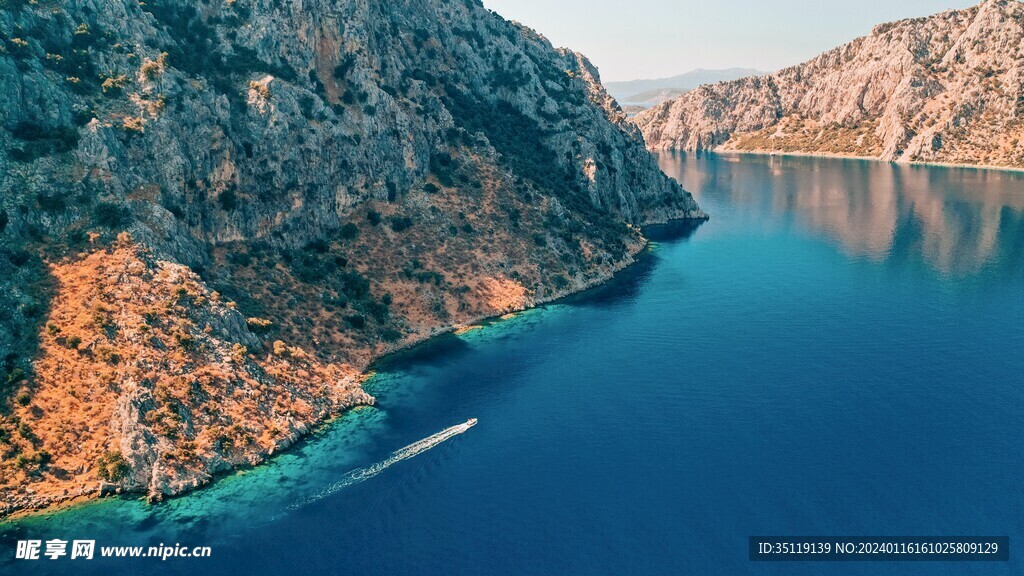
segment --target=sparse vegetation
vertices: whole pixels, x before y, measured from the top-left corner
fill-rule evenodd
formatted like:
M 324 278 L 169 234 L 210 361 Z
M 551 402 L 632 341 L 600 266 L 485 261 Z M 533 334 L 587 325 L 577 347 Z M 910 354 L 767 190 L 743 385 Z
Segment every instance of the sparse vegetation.
M 241 344 L 235 343 L 232 348 L 231 358 L 234 363 L 238 365 L 243 365 L 248 355 L 248 351 L 247 347 Z
M 31 394 L 27 391 L 23 391 L 18 394 L 15 398 L 16 403 L 21 406 L 27 406 L 31 404 L 32 398 Z
M 48 19 L 47 28 L 26 26 L 3 39 L 4 55 L 27 76 L 42 74 L 61 93 L 48 117 L 23 107 L 13 118 L 36 118 L 4 142 L 16 164 L 39 160 L 39 166 L 14 164 L 0 217 L 0 264 L 22 291 L 0 298 L 0 312 L 21 332 L 10 337 L 34 341 L 0 366 L 9 419 L 0 423 L 4 461 L 0 462 L 0 495 L 39 464 L 39 448 L 52 449 L 54 466 L 37 477 L 52 494 L 75 490 L 88 469 L 107 482 L 123 483 L 136 471 L 145 478 L 151 463 L 120 452 L 114 414 L 129 398 L 145 437 L 159 440 L 155 484 L 181 486 L 203 476 L 210 462 L 254 462 L 293 439 L 297 430 L 363 401 L 356 373 L 390 343 L 414 342 L 435 328 L 525 305 L 545 272 L 561 272 L 574 279 L 583 262 L 561 265 L 561 230 L 545 230 L 547 212 L 559 212 L 557 227 L 575 226 L 577 245 L 606 229 L 604 220 L 587 229 L 598 209 L 576 215 L 576 207 L 592 203 L 576 182 L 580 154 L 608 144 L 587 141 L 610 131 L 577 129 L 594 111 L 569 109 L 586 100 L 586 84 L 564 73 L 566 56 L 536 57 L 519 30 L 508 26 L 502 51 L 525 54 L 506 67 L 503 54 L 485 54 L 506 91 L 517 91 L 523 82 L 559 95 L 542 115 L 494 100 L 492 90 L 443 84 L 449 74 L 438 66 L 448 49 L 410 19 L 393 19 L 395 45 L 423 46 L 406 61 L 367 54 L 368 46 L 327 32 L 325 54 L 269 50 L 240 38 L 255 7 L 245 1 L 205 7 L 175 0 L 148 0 L 138 6 L 161 32 L 149 44 L 136 38 L 138 26 L 111 27 L 110 16 L 73 5 L 38 5 L 14 22 Z M 481 52 L 495 48 L 483 29 L 457 31 L 451 41 Z M 450 96 L 473 106 L 455 109 L 455 127 L 437 102 Z M 607 262 L 606 242 L 587 243 L 597 263 Z M 119 232 L 130 228 L 155 247 L 152 253 Z M 531 235 L 545 236 L 553 249 L 536 251 Z M 39 277 L 53 282 L 52 294 L 25 280 Z M 21 455 L 24 472 L 14 470 L 13 457 Z
M 96 461 L 97 471 L 97 475 L 102 479 L 108 482 L 117 483 L 126 478 L 130 472 L 130 468 L 127 462 L 121 453 L 117 451 L 107 451 Z
M 96 204 L 93 210 L 93 216 L 97 225 L 112 229 L 116 229 L 121 227 L 126 223 L 127 217 L 127 212 L 123 207 L 117 204 L 105 202 L 101 202 Z
M 247 319 L 247 324 L 254 333 L 262 335 L 267 334 L 273 328 L 273 322 L 269 320 L 261 318 L 252 317 Z
M 123 92 L 124 88 L 128 83 L 128 79 L 126 75 L 120 75 L 112 77 L 108 77 L 104 79 L 101 85 L 104 95 L 112 97 L 120 96 Z
M 389 223 L 392 229 L 396 232 L 404 232 L 413 226 L 413 221 L 410 217 L 404 216 L 394 216 L 389 219 Z
M 342 227 L 339 234 L 342 239 L 349 240 L 355 239 L 359 234 L 359 228 L 355 223 L 349 222 Z
M 12 159 L 23 162 L 31 162 L 42 157 L 69 152 L 78 146 L 79 136 L 77 129 L 64 127 L 47 127 L 37 124 L 24 122 L 17 125 L 11 133 L 16 141 L 15 145 L 9 150 Z
M 355 329 L 362 329 L 366 327 L 366 318 L 361 315 L 356 314 L 350 315 L 344 317 L 345 322 L 350 326 Z
M 145 132 L 145 121 L 143 118 L 136 116 L 125 116 L 122 120 L 122 126 L 125 131 L 131 134 L 140 134 Z
M 229 212 L 236 210 L 239 206 L 239 200 L 234 190 L 229 188 L 220 192 L 217 197 L 218 203 L 222 210 Z

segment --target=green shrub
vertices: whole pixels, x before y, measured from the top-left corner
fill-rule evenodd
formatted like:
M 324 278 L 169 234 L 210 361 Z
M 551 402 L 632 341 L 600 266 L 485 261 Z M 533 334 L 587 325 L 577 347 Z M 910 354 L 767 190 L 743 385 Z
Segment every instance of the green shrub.
M 16 466 L 20 469 L 36 473 L 45 468 L 52 460 L 52 455 L 43 449 L 30 455 L 24 454 L 18 455 L 14 462 Z
M 308 95 L 302 95 L 299 99 L 300 110 L 304 118 L 308 120 L 314 120 L 314 114 L 313 110 L 315 103 L 314 98 Z
M 220 206 L 224 211 L 233 211 L 239 207 L 239 201 L 237 196 L 233 189 L 227 189 L 219 193 L 217 199 Z
M 356 271 L 347 271 L 343 273 L 342 280 L 345 294 L 351 298 L 356 299 L 360 299 L 369 295 L 370 289 L 370 285 L 369 280 Z
M 415 278 L 421 283 L 427 284 L 432 283 L 440 287 L 444 282 L 444 275 L 435 271 L 423 271 L 415 274 Z
M 107 451 L 97 461 L 97 473 L 100 478 L 109 482 L 115 483 L 121 481 L 129 474 L 130 470 L 128 463 L 120 452 L 112 451 Z
M 410 217 L 406 217 L 392 216 L 389 221 L 391 228 L 396 232 L 402 232 L 412 227 L 413 225 L 413 221 Z
M 242 267 L 247 267 L 251 266 L 253 262 L 253 258 L 251 254 L 243 249 L 239 249 L 231 251 L 227 254 L 226 258 L 229 263 L 235 266 Z
M 37 203 L 43 211 L 51 213 L 60 213 L 66 210 L 67 206 L 67 202 L 63 196 L 59 194 L 50 195 L 39 193 L 37 196 Z
M 18 432 L 21 437 L 29 441 L 33 441 L 37 439 L 35 434 L 27 423 L 21 422 L 18 426 Z
M 31 403 L 32 397 L 30 393 L 26 391 L 22 391 L 17 395 L 15 399 L 16 403 L 22 406 L 27 406 Z
M 330 245 L 325 240 L 321 239 L 317 239 L 309 242 L 306 244 L 304 249 L 308 252 L 315 252 L 319 254 L 327 254 L 330 250 Z
M 7 382 L 11 385 L 15 385 L 20 383 L 26 379 L 26 375 L 23 369 L 19 368 L 15 368 L 15 369 L 11 371 L 7 378 Z
M 101 202 L 96 205 L 93 210 L 93 216 L 97 225 L 113 229 L 121 227 L 126 223 L 127 217 L 127 211 L 121 206 L 117 204 L 105 202 Z
M 381 302 L 369 302 L 364 305 L 364 310 L 380 322 L 384 322 L 390 314 L 390 310 L 388 305 Z
M 191 351 L 194 350 L 196 344 L 195 339 L 191 336 L 183 332 L 179 331 L 174 336 L 175 340 L 179 347 L 187 351 Z
M 21 122 L 10 132 L 17 142 L 10 148 L 9 153 L 12 159 L 23 162 L 31 162 L 42 157 L 71 151 L 77 147 L 80 136 L 76 128 L 59 127 L 49 128 L 30 122 Z
M 321 281 L 333 274 L 339 269 L 339 259 L 326 258 L 321 254 L 308 252 L 292 259 L 291 264 L 291 268 L 294 274 L 301 280 L 308 283 L 313 283 Z
M 431 171 L 442 185 L 449 188 L 455 186 L 455 162 L 453 158 L 450 154 L 444 152 L 440 152 L 431 156 L 430 163 L 430 167 Z
M 342 227 L 339 233 L 342 238 L 348 240 L 355 239 L 359 234 L 359 229 L 357 225 L 351 222 L 349 222 Z
M 345 80 L 349 72 L 354 68 L 356 61 L 355 55 L 351 53 L 346 53 L 342 58 L 339 64 L 334 68 L 333 75 L 336 80 Z

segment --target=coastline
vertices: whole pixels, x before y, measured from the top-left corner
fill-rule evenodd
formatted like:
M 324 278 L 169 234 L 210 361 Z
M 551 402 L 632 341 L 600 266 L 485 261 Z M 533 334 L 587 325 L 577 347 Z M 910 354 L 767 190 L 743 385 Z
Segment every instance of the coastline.
M 888 161 L 875 157 L 821 152 L 817 153 L 805 152 L 783 152 L 763 150 L 747 150 L 723 149 L 719 147 L 714 150 L 700 152 L 722 155 L 739 155 L 792 157 L 797 158 L 820 158 L 858 160 L 868 161 L 899 166 L 922 167 L 932 167 L 983 170 L 1016 173 L 1024 173 L 1024 167 L 1017 167 L 975 164 L 936 162 L 913 162 Z M 663 149 L 655 152 L 677 153 L 681 152 L 694 153 L 694 150 L 672 149 Z
M 645 229 L 676 223 L 688 222 L 698 226 L 710 218 L 702 212 L 702 217 L 670 218 L 650 222 L 641 227 L 640 241 L 629 246 L 628 255 L 591 279 L 530 301 L 528 305 L 499 313 L 481 316 L 461 322 L 436 327 L 372 358 L 363 366 L 359 366 L 359 388 L 368 398 L 374 398 L 362 388 L 375 372 L 373 368 L 389 358 L 428 343 L 440 337 L 472 331 L 485 328 L 488 324 L 580 294 L 601 286 L 611 281 L 621 273 L 639 262 L 639 257 L 653 242 L 641 232 Z M 114 491 L 102 484 L 96 490 L 72 495 L 35 506 L 29 505 L 16 509 L 5 515 L 0 515 L 0 526 L 28 518 L 56 514 L 108 498 L 125 498 L 142 497 L 144 491 Z M 354 410 L 373 404 L 373 401 L 353 405 L 333 415 L 309 423 L 305 432 L 266 456 L 252 466 L 236 467 L 214 474 L 207 482 L 173 495 L 166 496 L 163 500 L 174 500 L 216 484 L 219 480 L 267 462 L 275 456 L 287 452 L 298 443 L 309 437 L 314 431 L 319 430 Z

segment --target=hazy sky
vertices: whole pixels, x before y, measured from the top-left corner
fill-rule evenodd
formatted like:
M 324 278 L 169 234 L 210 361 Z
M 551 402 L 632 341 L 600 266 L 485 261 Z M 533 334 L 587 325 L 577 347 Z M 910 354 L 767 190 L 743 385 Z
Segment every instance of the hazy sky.
M 962 8 L 977 4 L 980 0 L 634 0 L 627 2 L 608 0 L 483 0 L 486 6 L 509 19 L 520 21 L 544 34 L 557 46 L 565 46 L 584 53 L 600 68 L 604 82 L 673 76 L 696 68 L 710 69 L 740 67 L 770 71 L 806 60 L 823 51 L 868 33 L 876 24 L 908 17 L 923 16 L 953 8 Z

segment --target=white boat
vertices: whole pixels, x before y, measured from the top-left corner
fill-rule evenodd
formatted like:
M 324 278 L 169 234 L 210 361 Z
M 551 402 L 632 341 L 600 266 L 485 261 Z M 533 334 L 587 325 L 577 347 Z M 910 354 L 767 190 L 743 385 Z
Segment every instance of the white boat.
M 466 422 L 467 426 L 471 427 L 477 424 L 478 420 L 475 418 L 471 418 Z

